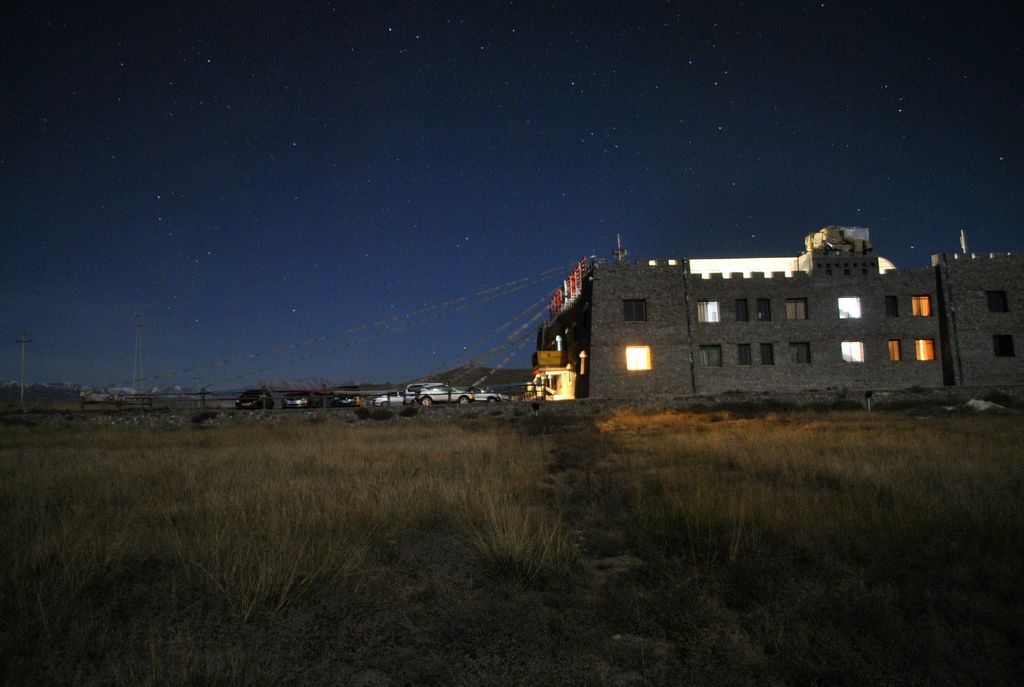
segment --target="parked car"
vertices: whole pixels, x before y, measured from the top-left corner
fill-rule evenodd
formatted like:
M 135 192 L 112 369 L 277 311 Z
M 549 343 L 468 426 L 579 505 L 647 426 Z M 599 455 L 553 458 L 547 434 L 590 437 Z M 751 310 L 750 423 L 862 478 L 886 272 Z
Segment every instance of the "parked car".
M 510 400 L 509 398 L 486 387 L 470 387 L 468 391 L 473 394 L 475 401 L 497 402 Z
M 266 389 L 250 389 L 242 392 L 235 403 L 235 409 L 273 409 L 275 403 L 270 391 Z
M 362 404 L 360 397 L 355 395 L 345 394 L 332 394 L 328 400 L 328 406 L 333 408 L 356 407 Z
M 287 409 L 300 408 L 317 407 L 314 398 L 309 394 L 302 392 L 293 392 L 285 395 L 282 407 Z
M 371 399 L 371 404 L 375 406 L 388 405 L 401 405 L 405 403 L 406 399 L 406 394 L 400 391 L 392 391 L 376 396 Z
M 404 404 L 412 404 L 417 402 L 417 396 L 420 390 L 424 388 L 441 385 L 441 382 L 425 382 L 421 383 L 413 383 L 406 386 L 404 394 Z
M 462 404 L 467 404 L 473 401 L 474 397 L 467 389 L 452 386 L 445 384 L 432 385 L 420 389 L 416 396 L 416 400 L 420 405 L 427 406 L 437 403 L 446 403 L 450 402 Z

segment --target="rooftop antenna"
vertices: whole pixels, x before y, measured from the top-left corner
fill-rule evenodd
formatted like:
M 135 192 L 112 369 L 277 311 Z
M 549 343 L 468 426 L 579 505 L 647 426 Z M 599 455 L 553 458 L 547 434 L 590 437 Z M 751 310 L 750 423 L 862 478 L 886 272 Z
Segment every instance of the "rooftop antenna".
M 628 255 L 628 251 L 622 247 L 620 234 L 617 233 L 616 238 L 617 247 L 612 253 L 616 260 L 616 264 L 621 263 L 621 261 Z
M 960 229 L 960 240 L 961 250 L 963 254 L 967 254 L 966 234 L 964 229 Z
M 143 323 L 141 315 L 136 312 L 134 316 L 135 336 L 135 348 L 133 368 L 132 391 L 136 394 L 140 393 L 143 381 L 142 368 L 142 331 Z
M 15 341 L 21 345 L 21 366 L 20 389 L 20 403 L 22 410 L 24 410 L 25 398 L 25 375 L 26 353 L 26 345 L 32 341 L 32 340 L 28 338 L 27 331 L 23 330 L 21 337 Z

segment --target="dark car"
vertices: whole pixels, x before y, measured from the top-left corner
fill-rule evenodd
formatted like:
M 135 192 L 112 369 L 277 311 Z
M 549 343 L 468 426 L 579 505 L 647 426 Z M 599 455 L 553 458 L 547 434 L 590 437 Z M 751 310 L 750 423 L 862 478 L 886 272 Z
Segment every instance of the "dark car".
M 274 400 L 270 391 L 266 389 L 251 389 L 243 392 L 235 402 L 235 409 L 270 409 L 274 408 Z
M 346 394 L 332 394 L 328 401 L 328 405 L 333 408 L 357 407 L 361 405 L 361 401 L 358 396 Z

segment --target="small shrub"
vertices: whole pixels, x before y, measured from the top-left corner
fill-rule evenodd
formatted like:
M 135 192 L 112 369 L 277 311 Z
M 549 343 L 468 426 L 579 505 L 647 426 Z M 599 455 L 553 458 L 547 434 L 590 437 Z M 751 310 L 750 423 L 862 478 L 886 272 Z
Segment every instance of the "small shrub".
M 194 414 L 191 419 L 192 424 L 201 424 L 208 420 L 216 418 L 218 415 L 218 413 L 213 411 L 201 411 L 201 412 Z
M 406 406 L 400 411 L 399 415 L 402 417 L 415 417 L 418 413 L 418 407 L 414 406 Z
M 365 407 L 359 407 L 354 410 L 356 416 L 360 419 L 364 420 L 369 418 L 371 413 L 370 409 Z
M 370 419 L 379 421 L 384 420 L 389 420 L 395 417 L 395 413 L 387 408 L 376 408 L 368 412 Z
M 998 391 L 991 391 L 984 396 L 983 400 L 1006 407 L 1014 407 L 1015 403 L 1013 397 L 1004 392 Z

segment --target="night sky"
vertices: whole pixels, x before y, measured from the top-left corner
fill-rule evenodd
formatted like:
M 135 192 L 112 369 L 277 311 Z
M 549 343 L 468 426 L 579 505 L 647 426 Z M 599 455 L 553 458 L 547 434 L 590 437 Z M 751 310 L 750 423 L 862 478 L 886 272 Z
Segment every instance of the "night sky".
M 8 3 L 3 15 L 0 144 L 0 229 L 2 256 L 0 379 L 19 378 L 21 331 L 29 331 L 27 380 L 111 384 L 132 380 L 135 312 L 142 315 L 146 385 L 242 387 L 266 378 L 324 377 L 334 381 L 404 381 L 501 345 L 544 304 L 573 261 L 584 255 L 609 256 L 619 231 L 632 257 L 796 256 L 805 234 L 827 224 L 867 226 L 878 251 L 901 267 L 925 267 L 932 253 L 956 251 L 962 227 L 974 252 L 1024 249 L 1024 12 L 1020 3 L 878 3 L 485 3 L 58 3 Z M 532 335 L 523 348 L 499 350 L 480 364 L 528 367 Z

